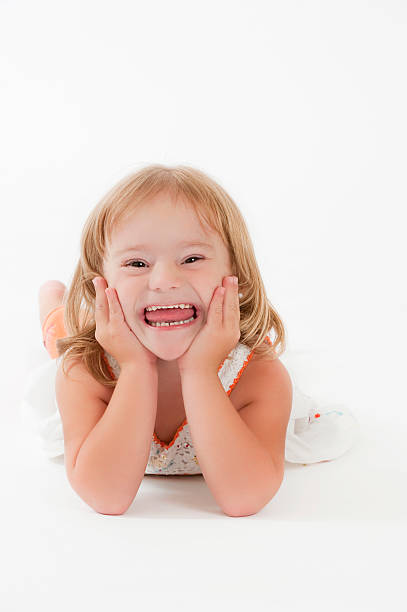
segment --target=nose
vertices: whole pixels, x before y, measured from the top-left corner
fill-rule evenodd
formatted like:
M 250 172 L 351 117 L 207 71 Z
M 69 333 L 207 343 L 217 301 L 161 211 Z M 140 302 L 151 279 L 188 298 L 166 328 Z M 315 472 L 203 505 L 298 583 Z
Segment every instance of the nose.
M 166 265 L 168 266 L 163 265 L 155 267 L 150 276 L 150 280 L 149 285 L 151 291 L 160 291 L 164 293 L 169 290 L 178 288 L 182 286 L 183 282 L 181 278 L 179 271 L 175 270 L 174 266 Z

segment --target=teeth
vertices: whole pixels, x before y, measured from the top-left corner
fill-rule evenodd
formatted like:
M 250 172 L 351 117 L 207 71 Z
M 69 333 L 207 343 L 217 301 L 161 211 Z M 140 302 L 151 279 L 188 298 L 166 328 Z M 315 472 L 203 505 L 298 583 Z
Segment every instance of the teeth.
M 144 310 L 149 311 L 154 311 L 158 309 L 180 308 L 182 309 L 187 308 L 193 308 L 195 307 L 191 304 L 175 304 L 177 305 L 165 306 L 155 306 L 149 307 Z
M 194 316 L 186 320 L 173 322 L 170 323 L 166 322 L 149 322 L 148 324 L 155 327 L 162 326 L 171 326 L 183 324 L 188 323 L 194 320 Z

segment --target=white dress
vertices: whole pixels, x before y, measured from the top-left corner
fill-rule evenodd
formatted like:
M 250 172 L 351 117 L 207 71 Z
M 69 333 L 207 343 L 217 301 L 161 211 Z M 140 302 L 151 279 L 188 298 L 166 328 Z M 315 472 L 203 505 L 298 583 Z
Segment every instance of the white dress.
M 293 398 L 291 414 L 286 433 L 285 460 L 291 463 L 307 464 L 332 460 L 341 456 L 353 446 L 359 435 L 360 430 L 358 422 L 352 413 L 344 406 L 335 404 L 323 405 L 301 391 L 297 386 L 286 363 L 293 385 Z M 42 454 L 50 458 L 64 454 L 63 427 L 55 395 L 55 378 L 58 366 L 62 357 L 58 357 L 36 368 L 30 373 L 23 391 L 20 407 L 20 414 L 23 427 L 35 437 Z M 150 453 L 145 474 L 177 475 L 202 474 L 193 446 L 188 423 L 186 418 L 169 444 L 164 443 L 153 433 Z M 225 360 L 218 374 L 224 389 L 228 395 L 239 379 L 250 360 L 252 351 L 244 344 L 238 343 Z M 118 378 L 121 368 L 114 357 L 105 351 L 105 356 L 111 369 L 111 377 Z

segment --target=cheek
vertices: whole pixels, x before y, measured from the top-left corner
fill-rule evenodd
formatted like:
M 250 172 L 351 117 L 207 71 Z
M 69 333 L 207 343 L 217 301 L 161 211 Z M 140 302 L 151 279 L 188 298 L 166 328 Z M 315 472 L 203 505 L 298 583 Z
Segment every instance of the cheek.
M 135 295 L 130 292 L 125 290 L 122 288 L 116 288 L 117 295 L 124 315 L 129 316 L 132 320 L 135 316 L 135 313 L 137 301 Z
M 130 306 L 136 301 L 139 291 L 137 283 L 131 282 L 131 279 L 117 276 L 115 284 L 116 289 L 121 300 L 126 304 Z

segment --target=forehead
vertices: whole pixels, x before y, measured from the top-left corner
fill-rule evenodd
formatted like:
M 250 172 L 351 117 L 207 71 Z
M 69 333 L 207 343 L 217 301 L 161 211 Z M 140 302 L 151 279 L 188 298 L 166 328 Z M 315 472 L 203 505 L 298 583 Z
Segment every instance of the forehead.
M 112 255 L 126 247 L 133 247 L 140 244 L 149 244 L 152 249 L 158 249 L 163 245 L 178 246 L 182 243 L 202 242 L 210 245 L 215 249 L 224 248 L 223 240 L 217 231 L 211 227 L 207 221 L 196 213 L 193 205 L 184 198 L 174 198 L 167 194 L 160 194 L 139 204 L 136 208 L 126 214 L 114 224 L 110 232 L 109 251 Z

